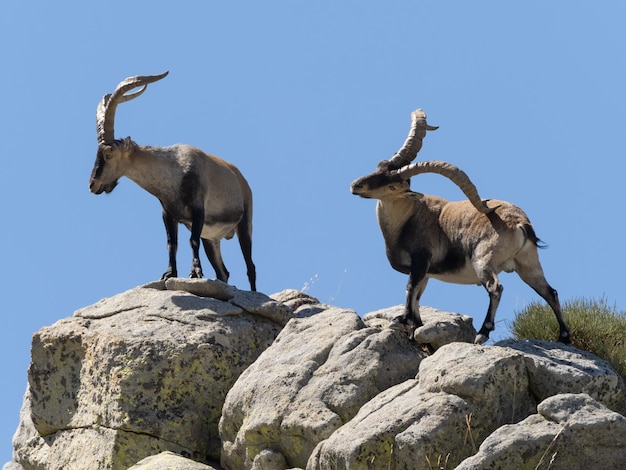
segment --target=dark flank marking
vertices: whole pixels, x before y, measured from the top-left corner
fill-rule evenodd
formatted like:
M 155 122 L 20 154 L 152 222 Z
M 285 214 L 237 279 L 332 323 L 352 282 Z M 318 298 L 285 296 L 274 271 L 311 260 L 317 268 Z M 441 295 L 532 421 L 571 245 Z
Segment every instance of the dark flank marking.
M 189 207 L 193 206 L 195 196 L 198 192 L 199 178 L 197 174 L 193 170 L 185 173 L 182 179 L 180 188 L 181 194 L 181 201 L 185 206 Z
M 442 274 L 456 271 L 463 267 L 466 263 L 466 255 L 460 247 L 451 247 L 446 254 L 444 259 L 436 263 L 430 264 L 429 273 L 434 274 Z

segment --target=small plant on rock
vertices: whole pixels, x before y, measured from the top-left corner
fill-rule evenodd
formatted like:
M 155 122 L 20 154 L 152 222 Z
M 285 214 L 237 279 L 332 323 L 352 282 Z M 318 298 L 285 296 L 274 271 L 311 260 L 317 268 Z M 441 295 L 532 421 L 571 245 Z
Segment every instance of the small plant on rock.
M 565 302 L 563 306 L 563 313 L 566 321 L 570 328 L 573 346 L 590 352 L 608 361 L 622 377 L 626 378 L 626 312 L 620 312 L 615 308 L 608 305 L 605 298 L 598 301 L 581 298 Z M 532 302 L 520 312 L 517 312 L 510 329 L 516 339 L 533 339 L 551 340 L 558 330 L 553 321 L 550 307 L 539 302 Z

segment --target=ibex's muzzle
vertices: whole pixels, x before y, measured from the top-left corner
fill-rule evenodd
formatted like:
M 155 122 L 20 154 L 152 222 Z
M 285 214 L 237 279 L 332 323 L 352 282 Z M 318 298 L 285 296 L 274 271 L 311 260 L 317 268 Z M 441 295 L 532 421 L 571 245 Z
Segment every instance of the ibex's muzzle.
M 103 193 L 103 192 L 108 193 L 112 192 L 117 185 L 117 180 L 111 183 L 105 184 L 94 179 L 91 179 L 89 185 L 90 192 L 97 195 Z

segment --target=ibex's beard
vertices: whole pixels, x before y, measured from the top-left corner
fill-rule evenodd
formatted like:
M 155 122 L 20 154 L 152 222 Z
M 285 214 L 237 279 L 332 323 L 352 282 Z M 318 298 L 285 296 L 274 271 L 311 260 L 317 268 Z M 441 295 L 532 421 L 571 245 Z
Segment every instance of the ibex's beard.
M 118 181 L 117 180 L 110 183 L 106 184 L 92 180 L 90 183 L 90 191 L 96 195 L 100 194 L 104 192 L 108 194 L 113 191 L 113 190 L 117 185 Z

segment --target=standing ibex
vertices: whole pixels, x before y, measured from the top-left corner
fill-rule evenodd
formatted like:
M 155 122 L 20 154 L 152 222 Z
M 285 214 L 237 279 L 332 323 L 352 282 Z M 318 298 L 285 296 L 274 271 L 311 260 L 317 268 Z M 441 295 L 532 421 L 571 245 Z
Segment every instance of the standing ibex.
M 419 109 L 412 113 L 412 126 L 404 145 L 389 161 L 381 161 L 376 171 L 353 182 L 351 186 L 352 193 L 361 197 L 377 199 L 377 217 L 386 245 L 387 256 L 393 268 L 409 275 L 405 313 L 399 320 L 408 326 L 412 335 L 415 329 L 422 325 L 419 313 L 419 301 L 429 278 L 460 284 L 482 284 L 489 293 L 490 301 L 486 317 L 475 340 L 478 344 L 485 342 L 494 328 L 495 315 L 503 289 L 496 275 L 502 271 L 517 272 L 521 279 L 536 291 L 554 310 L 560 329 L 559 342 L 570 343 L 570 332 L 564 321 L 556 291 L 547 283 L 539 261 L 537 248 L 539 241 L 527 216 L 521 209 L 507 202 L 494 200 L 481 200 L 475 187 L 464 172 L 452 165 L 436 161 L 411 163 L 420 149 L 426 132 L 438 128 L 427 125 L 425 113 Z M 434 196 L 410 191 L 410 177 L 425 172 L 438 173 L 450 179 L 462 190 L 469 200 L 453 202 Z
M 104 95 L 97 108 L 98 150 L 89 185 L 90 191 L 96 194 L 109 193 L 116 187 L 119 177 L 126 176 L 159 199 L 162 205 L 169 257 L 169 266 L 162 279 L 177 277 L 176 257 L 179 222 L 185 224 L 191 231 L 190 243 L 193 255 L 191 277 L 200 278 L 202 273 L 199 251 L 200 239 L 219 280 L 227 283 L 229 274 L 223 262 L 220 247 L 220 240 L 224 238 L 231 239 L 236 232 L 247 267 L 247 273 L 252 291 L 256 289 L 256 274 L 251 255 L 252 209 L 252 195 L 249 185 L 238 169 L 230 163 L 190 146 L 180 144 L 169 147 L 141 146 L 132 141 L 130 137 L 120 140 L 114 138 L 114 119 L 117 105 L 135 98 L 142 94 L 149 84 L 165 77 L 168 71 L 159 75 L 130 77 L 121 82 L 112 94 Z M 137 87 L 143 87 L 135 93 L 126 94 Z

